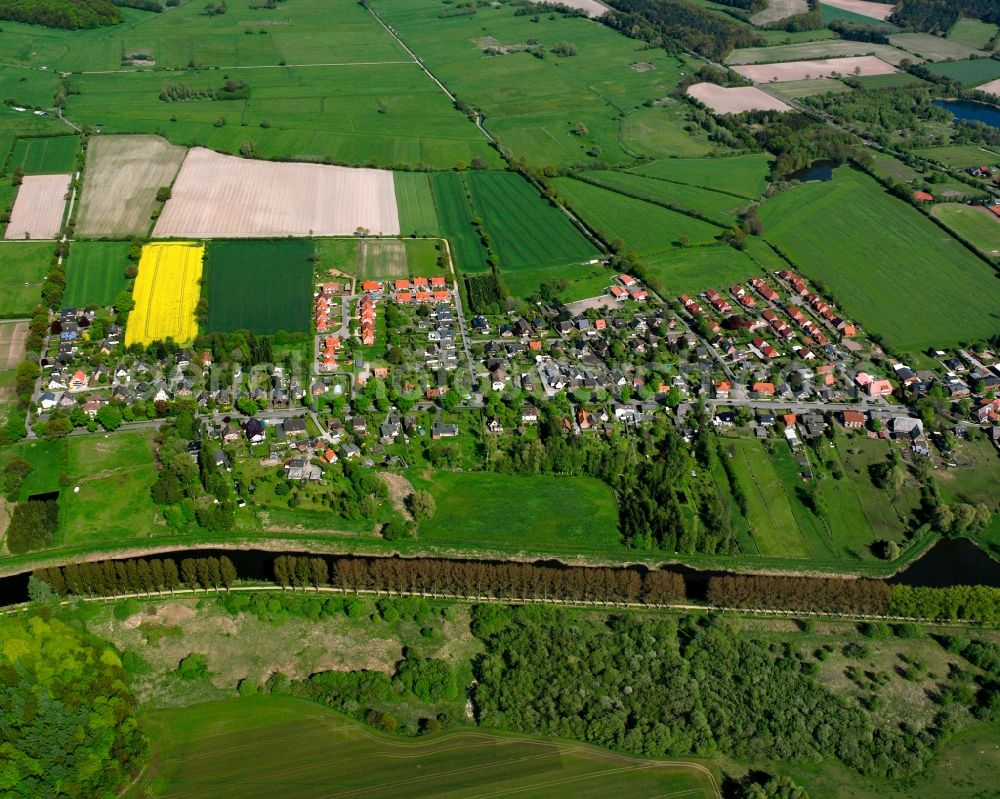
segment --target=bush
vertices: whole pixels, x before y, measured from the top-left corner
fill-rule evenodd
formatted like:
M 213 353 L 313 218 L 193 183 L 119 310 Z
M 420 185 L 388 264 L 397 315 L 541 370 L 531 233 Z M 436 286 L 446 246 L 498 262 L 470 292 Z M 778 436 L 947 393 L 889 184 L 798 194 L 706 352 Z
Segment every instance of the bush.
M 176 672 L 178 676 L 182 679 L 190 681 L 206 678 L 211 674 L 208 669 L 205 655 L 198 653 L 191 653 L 179 662 Z
M 123 602 L 116 604 L 113 613 L 114 618 L 120 621 L 124 621 L 140 612 L 142 607 L 139 601 L 133 597 Z

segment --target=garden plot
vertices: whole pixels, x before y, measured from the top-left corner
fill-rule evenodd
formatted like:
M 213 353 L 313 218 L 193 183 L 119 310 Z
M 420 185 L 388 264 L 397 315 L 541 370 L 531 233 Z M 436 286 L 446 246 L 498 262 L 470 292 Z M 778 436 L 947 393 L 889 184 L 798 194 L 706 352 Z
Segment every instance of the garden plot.
M 691 85 L 687 90 L 688 94 L 718 113 L 741 113 L 746 111 L 761 110 L 789 111 L 793 108 L 786 103 L 755 87 L 743 87 L 725 88 L 713 83 L 705 82 Z
M 868 2 L 868 0 L 824 0 L 824 3 L 833 7 L 875 19 L 884 21 L 890 16 L 895 6 L 892 4 L 886 4 L 874 2 Z
M 61 229 L 64 212 L 72 175 L 41 175 L 24 177 L 18 191 L 4 238 L 8 240 L 19 239 L 51 239 L 56 237 Z
M 172 191 L 172 197 L 166 204 L 154 230 L 154 237 L 231 238 L 258 238 L 280 236 L 330 236 L 355 234 L 360 228 L 372 234 L 397 235 L 400 231 L 392 172 L 382 170 L 348 168 L 316 164 L 255 161 L 221 154 L 202 148 L 194 148 L 187 156 Z
M 185 148 L 170 144 L 160 137 L 144 135 L 95 136 L 88 146 L 87 167 L 84 177 L 76 229 L 82 236 L 105 237 L 125 237 L 146 235 L 149 229 L 151 216 L 157 205 L 156 194 L 159 188 L 169 186 L 175 178 L 187 152 Z
M 890 74 L 898 71 L 895 67 L 874 56 L 838 58 L 767 64 L 750 64 L 732 67 L 736 72 L 756 83 L 795 81 L 825 77 L 875 75 Z

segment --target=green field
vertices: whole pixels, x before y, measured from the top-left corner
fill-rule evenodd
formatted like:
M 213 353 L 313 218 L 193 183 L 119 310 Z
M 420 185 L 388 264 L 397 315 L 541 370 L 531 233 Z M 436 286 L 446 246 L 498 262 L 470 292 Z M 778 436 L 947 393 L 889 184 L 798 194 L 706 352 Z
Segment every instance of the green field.
M 67 281 L 62 306 L 82 308 L 92 305 L 103 306 L 111 305 L 118 294 L 126 289 L 129 281 L 123 273 L 128 264 L 129 242 L 93 241 L 76 241 L 71 245 L 66 267 Z
M 756 440 L 727 440 L 723 440 L 723 449 L 746 495 L 748 508 L 747 517 L 760 554 L 784 557 L 806 557 L 807 550 L 787 496 L 784 485 L 762 444 Z M 782 442 L 775 446 L 787 446 Z
M 460 728 L 418 740 L 383 735 L 315 703 L 293 697 L 272 695 L 215 701 L 187 707 L 148 712 L 144 719 L 152 744 L 150 766 L 123 795 L 129 799 L 209 795 L 221 799 L 265 795 L 274 799 L 306 799 L 346 795 L 379 797 L 512 796 L 543 799 L 594 799 L 612 794 L 623 799 L 681 796 L 708 799 L 718 795 L 714 780 L 704 768 L 684 763 L 661 763 L 629 757 L 571 742 Z
M 620 239 L 643 256 L 672 249 L 683 236 L 692 244 L 709 243 L 722 231 L 719 227 L 656 205 L 638 200 L 570 178 L 556 178 L 551 183 L 574 210 L 609 241 Z
M 797 99 L 820 94 L 833 93 L 845 93 L 853 90 L 847 84 L 832 78 L 815 78 L 796 81 L 785 81 L 775 84 L 768 89 L 777 96 L 787 99 Z
M 932 213 L 939 220 L 985 253 L 993 257 L 1000 256 L 1000 217 L 982 207 L 951 203 L 934 205 Z
M 0 318 L 15 318 L 30 315 L 31 310 L 41 302 L 41 284 L 49 269 L 54 252 L 53 244 L 44 242 L 1 242 L 0 247 Z
M 863 88 L 872 89 L 905 87 L 914 88 L 927 86 L 929 82 L 903 71 L 881 75 L 877 75 L 859 76 L 854 79 L 859 82 Z
M 76 164 L 76 157 L 80 147 L 80 137 L 71 135 L 30 138 L 17 138 L 8 165 L 8 171 L 12 172 L 19 169 L 26 175 L 51 174 L 62 174 L 74 172 Z
M 911 207 L 887 194 L 877 182 L 853 170 L 840 168 L 833 181 L 804 184 L 763 203 L 761 210 L 766 239 L 778 245 L 808 277 L 823 281 L 848 314 L 902 352 L 995 335 L 1000 323 L 1000 282 L 988 266 Z
M 947 34 L 948 39 L 976 49 L 986 49 L 991 40 L 995 38 L 1000 30 L 997 25 L 970 18 L 960 18 L 949 30 Z
M 673 297 L 682 294 L 696 295 L 708 288 L 724 290 L 735 282 L 762 275 L 761 270 L 745 251 L 738 251 L 724 244 L 680 249 L 646 259 L 643 263 L 643 273 L 657 293 L 665 297 Z
M 416 172 L 395 172 L 394 182 L 401 233 L 405 235 L 415 234 L 420 236 L 440 235 L 441 231 L 435 207 L 431 184 L 431 177 L 428 173 Z
M 474 213 L 467 196 L 465 183 L 462 174 L 450 172 L 430 175 L 434 203 L 442 230 L 449 240 L 453 249 L 453 256 L 460 271 L 477 272 L 488 270 L 488 266 L 486 261 L 487 253 L 473 224 Z
M 979 59 L 937 63 L 928 65 L 929 71 L 952 79 L 971 86 L 975 86 L 1000 78 L 1000 61 L 983 58 Z
M 726 59 L 726 63 L 732 65 L 755 64 L 765 64 L 779 62 L 830 58 L 852 56 L 874 55 L 894 65 L 907 58 L 913 60 L 912 55 L 893 46 L 838 39 L 826 40 L 828 41 L 808 42 L 770 47 L 760 47 L 736 49 Z
M 1000 151 L 987 149 L 974 145 L 946 145 L 919 149 L 914 152 L 920 156 L 941 163 L 950 168 L 957 168 L 962 169 L 974 166 L 985 165 L 995 166 L 1000 163 Z
M 628 114 L 621 122 L 621 142 L 630 154 L 646 158 L 707 156 L 718 150 L 727 151 L 708 139 L 706 132 L 688 123 L 686 116 L 689 109 L 681 101 L 665 98 L 652 107 L 641 107 Z
M 895 26 L 887 22 L 878 19 L 842 9 L 829 5 L 821 3 L 820 6 L 822 25 L 827 25 L 833 20 L 838 19 L 859 24 L 890 30 L 898 30 Z
M 71 487 L 63 490 L 59 502 L 61 542 L 62 546 L 99 545 L 102 541 L 128 538 L 147 538 L 164 529 L 155 523 L 158 513 L 150 494 L 150 489 L 156 478 L 157 468 L 153 455 L 153 430 L 100 435 L 75 436 L 66 439 L 67 451 L 66 473 Z
M 889 38 L 891 44 L 929 61 L 941 61 L 946 59 L 963 60 L 983 52 L 955 41 L 924 33 L 901 33 L 892 35 Z
M 620 549 L 617 512 L 613 492 L 597 479 L 540 475 L 525 476 L 482 473 L 435 472 L 431 474 L 413 471 L 409 476 L 415 487 L 430 490 L 436 501 L 436 514 L 419 525 L 418 539 L 433 545 L 465 550 L 516 552 L 555 552 L 591 554 Z
M 705 215 L 724 225 L 733 224 L 748 204 L 746 200 L 727 193 L 628 172 L 601 170 L 581 173 L 581 177 L 628 196 L 663 204 Z
M 721 158 L 665 158 L 633 168 L 629 171 L 646 176 L 734 194 L 748 198 L 756 198 L 763 194 L 767 187 L 771 156 L 765 153 Z
M 208 332 L 249 330 L 257 334 L 272 334 L 279 331 L 294 332 L 308 332 L 311 311 L 313 267 L 310 260 L 315 248 L 308 239 L 214 241 L 208 245 L 205 268 L 207 285 L 208 317 L 206 328 Z
M 475 12 L 444 17 L 441 4 L 417 0 L 376 0 L 372 6 L 456 96 L 483 111 L 486 127 L 516 157 L 524 157 L 531 166 L 572 165 L 588 159 L 588 151 L 598 146 L 601 160 L 615 165 L 632 161 L 630 133 L 620 140 L 618 119 L 622 115 L 669 94 L 689 67 L 684 58 L 646 47 L 643 42 L 632 40 L 590 20 L 559 15 L 515 16 L 508 5 L 477 4 Z M 636 149 L 652 157 L 672 154 L 675 141 L 691 140 L 679 125 L 664 139 L 655 125 L 647 129 Z M 564 59 L 548 53 L 541 60 L 524 51 L 495 56 L 485 55 L 486 47 L 525 48 L 530 39 L 548 52 L 560 40 L 574 43 L 578 56 Z M 638 113 L 661 120 L 663 116 L 651 110 Z M 588 130 L 584 136 L 573 132 L 579 122 Z
M 61 491 L 59 476 L 67 473 L 67 443 L 64 439 L 55 441 L 39 440 L 26 440 L 19 443 L 15 451 L 31 465 L 32 469 L 23 482 L 19 501 L 24 501 L 33 495 Z M 5 453 L 4 461 L 8 460 L 9 453 Z
M 469 189 L 476 215 L 483 220 L 503 270 L 512 270 L 562 266 L 587 261 L 598 256 L 598 251 L 569 220 L 564 213 L 551 205 L 524 177 L 510 172 L 474 172 L 466 173 L 465 179 Z

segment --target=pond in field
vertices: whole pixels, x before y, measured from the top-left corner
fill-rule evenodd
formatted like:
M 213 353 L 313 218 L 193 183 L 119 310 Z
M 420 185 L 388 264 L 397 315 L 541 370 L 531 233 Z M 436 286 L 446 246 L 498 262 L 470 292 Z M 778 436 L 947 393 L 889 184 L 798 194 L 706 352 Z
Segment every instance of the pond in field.
M 915 586 L 942 587 L 957 585 L 983 585 L 1000 588 L 1000 563 L 989 556 L 984 550 L 968 539 L 962 538 L 952 540 L 942 539 L 910 566 L 890 579 L 891 583 Z
M 828 181 L 833 179 L 834 169 L 838 166 L 836 161 L 825 159 L 819 160 L 788 175 L 788 180 L 794 180 L 802 182 L 817 181 Z
M 934 100 L 933 105 L 948 111 L 953 115 L 956 121 L 978 121 L 995 128 L 1000 129 L 1000 107 L 978 102 L 950 100 Z

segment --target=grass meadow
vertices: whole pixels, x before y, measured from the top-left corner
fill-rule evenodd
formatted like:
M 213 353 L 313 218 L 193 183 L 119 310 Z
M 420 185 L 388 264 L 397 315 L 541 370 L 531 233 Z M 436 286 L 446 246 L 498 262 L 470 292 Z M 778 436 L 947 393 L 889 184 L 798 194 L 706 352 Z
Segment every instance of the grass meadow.
M 0 318 L 15 318 L 29 315 L 34 307 L 40 303 L 41 284 L 47 273 L 54 253 L 54 245 L 50 242 L 14 242 L 0 242 Z
M 680 795 L 708 799 L 717 793 L 707 774 L 683 763 L 662 763 L 628 757 L 575 743 L 463 728 L 416 740 L 381 734 L 316 703 L 288 696 L 269 695 L 229 699 L 150 712 L 144 718 L 152 743 L 150 766 L 124 794 L 127 799 L 149 796 L 164 799 L 208 792 L 219 799 L 238 798 L 265 793 L 273 799 L 318 799 L 347 791 L 358 795 L 411 797 L 479 795 L 487 785 L 489 794 L 544 799 L 599 797 L 612 793 L 621 799 L 642 799 L 649 796 Z
M 934 206 L 932 214 L 943 223 L 988 255 L 994 258 L 1000 256 L 1000 217 L 982 207 L 955 203 L 944 203 Z
M 581 176 L 598 183 L 603 187 L 630 196 L 657 203 L 662 203 L 703 214 L 715 220 L 721 225 L 727 225 L 735 222 L 748 203 L 746 199 L 736 197 L 732 194 L 629 172 L 600 170 L 584 172 Z
M 620 550 L 617 512 L 612 491 L 597 479 L 539 475 L 524 476 L 489 473 L 427 472 L 412 470 L 409 475 L 413 486 L 431 491 L 436 501 L 436 513 L 418 527 L 418 539 L 432 545 L 465 550 L 516 552 L 563 552 L 567 554 L 597 554 L 609 550 Z
M 651 107 L 640 107 L 626 115 L 621 121 L 621 138 L 630 154 L 648 158 L 673 157 L 697 157 L 710 155 L 719 149 L 719 145 L 709 140 L 706 132 L 699 128 L 688 124 L 686 117 L 687 107 L 684 102 L 664 97 Z M 695 130 L 686 130 L 691 126 Z
M 435 208 L 435 204 L 431 181 L 432 177 L 429 173 L 419 172 L 395 172 L 394 181 L 400 227 L 400 232 L 404 235 L 433 236 L 441 234 L 441 228 Z
M 574 211 L 609 241 L 621 239 L 642 256 L 672 249 L 683 236 L 692 244 L 710 243 L 721 231 L 719 227 L 659 206 L 570 178 L 555 178 L 552 183 Z
M 76 164 L 76 157 L 80 147 L 80 137 L 73 135 L 30 138 L 17 138 L 11 153 L 7 168 L 12 172 L 19 169 L 26 175 L 45 174 L 61 174 L 73 172 Z
M 206 271 L 208 306 L 207 332 L 228 332 L 242 329 L 265 335 L 279 332 L 307 332 L 309 328 L 313 267 L 310 259 L 314 252 L 314 245 L 308 239 L 282 239 L 278 240 L 228 240 L 211 242 L 207 250 Z
M 669 94 L 689 67 L 683 58 L 652 49 L 589 20 L 558 15 L 514 16 L 508 6 L 490 7 L 480 3 L 474 13 L 442 17 L 442 6 L 420 0 L 375 0 L 373 7 L 457 97 L 483 110 L 486 126 L 515 157 L 523 157 L 533 166 L 572 165 L 588 159 L 588 151 L 599 147 L 600 159 L 614 165 L 633 161 L 630 134 L 620 140 L 618 119 L 622 115 Z M 691 139 L 678 124 L 675 135 L 657 142 L 658 132 L 651 124 L 639 149 L 652 157 L 671 154 L 674 139 Z M 574 43 L 578 57 L 561 58 L 548 51 L 559 41 Z M 546 54 L 541 60 L 524 51 L 529 40 L 537 41 Z M 521 49 L 496 56 L 485 55 L 486 47 Z M 579 122 L 587 129 L 583 136 L 573 132 Z M 644 116 L 660 118 L 664 115 L 642 112 Z
M 105 306 L 111 305 L 116 296 L 127 288 L 128 281 L 123 272 L 129 263 L 128 256 L 130 246 L 129 242 L 99 241 L 76 241 L 71 245 L 66 268 L 66 287 L 63 299 L 63 306 L 80 308 L 92 305 Z
M 968 18 L 961 18 L 947 31 L 947 39 L 969 47 L 985 50 L 992 39 L 996 37 L 1000 29 L 996 24 L 988 23 L 978 19 Z
M 719 244 L 679 249 L 643 260 L 643 273 L 660 296 L 671 297 L 681 294 L 696 295 L 708 288 L 724 290 L 735 282 L 762 275 L 758 266 L 745 251 L 738 251 L 726 245 Z
M 853 90 L 847 84 L 832 78 L 815 78 L 795 81 L 782 81 L 769 87 L 769 91 L 781 99 L 794 100 L 819 94 L 832 93 L 845 93 Z
M 890 43 L 928 61 L 942 61 L 948 59 L 960 60 L 969 58 L 977 53 L 982 54 L 981 50 L 967 46 L 957 41 L 925 33 L 900 33 L 889 36 Z
M 968 339 L 987 337 L 996 332 L 1000 299 L 1000 282 L 989 266 L 907 204 L 888 195 L 877 182 L 851 169 L 841 168 L 832 181 L 810 183 L 782 193 L 762 205 L 760 215 L 765 227 L 764 238 L 780 247 L 805 275 L 826 285 L 847 312 L 871 332 L 883 336 L 889 345 L 901 351 L 922 349 L 929 346 L 949 346 Z
M 974 166 L 985 165 L 993 166 L 1000 163 L 1000 148 L 990 149 L 970 144 L 961 144 L 959 145 L 946 145 L 923 148 L 915 151 L 917 155 L 940 163 L 950 168 L 962 169 Z

